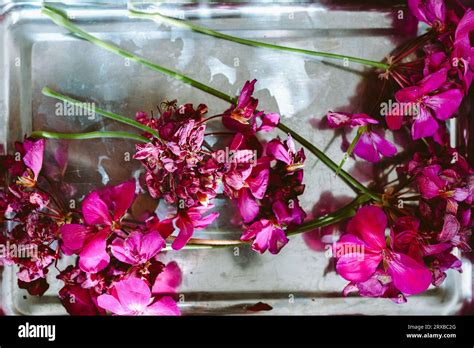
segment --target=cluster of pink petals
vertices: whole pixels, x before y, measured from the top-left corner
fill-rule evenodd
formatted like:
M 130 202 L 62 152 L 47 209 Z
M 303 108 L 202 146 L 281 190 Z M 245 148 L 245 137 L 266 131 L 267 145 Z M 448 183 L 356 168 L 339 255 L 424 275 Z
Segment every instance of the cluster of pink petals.
M 277 138 L 265 144 L 256 137 L 257 132 L 267 132 L 275 128 L 279 121 L 279 115 L 274 113 L 265 113 L 257 110 L 258 102 L 253 96 L 256 80 L 246 82 L 235 105 L 218 115 L 205 118 L 207 107 L 201 104 L 196 110 L 189 104 L 178 106 L 170 102 L 158 118 L 150 118 L 142 112 L 137 114 L 138 120 L 157 131 L 160 138 L 147 134 L 151 141 L 144 145 L 137 145 L 137 151 L 134 157 L 142 162 L 146 169 L 144 180 L 151 196 L 164 201 L 175 208 L 176 212 L 168 216 L 164 222 L 170 222 L 167 237 L 177 231 L 172 247 L 176 249 L 182 249 L 192 237 L 195 230 L 203 229 L 213 223 L 218 216 L 218 212 L 209 212 L 214 206 L 213 201 L 220 192 L 236 203 L 244 233 L 241 240 L 251 241 L 254 249 L 259 252 L 267 250 L 276 254 L 287 241 L 284 230 L 303 221 L 305 214 L 299 205 L 297 196 L 303 193 L 302 176 L 304 157 L 303 150 L 296 151 L 291 136 L 284 142 Z M 209 148 L 205 142 L 205 135 L 208 124 L 213 118 L 221 118 L 223 125 L 233 134 L 227 148 Z M 220 154 L 227 151 L 233 154 L 232 159 L 221 158 Z
M 364 114 L 354 114 L 339 112 L 329 112 L 327 115 L 327 121 L 329 126 L 334 129 L 348 126 L 352 128 L 359 127 L 364 127 L 360 130 L 362 133 L 355 146 L 353 151 L 357 156 L 370 162 L 377 162 L 381 160 L 381 155 L 388 157 L 394 156 L 397 152 L 397 148 L 392 143 L 385 139 L 370 127 L 372 125 L 377 125 L 379 122 L 368 115 Z
M 433 137 L 436 141 L 441 142 L 442 135 L 446 128 L 445 121 L 455 116 L 462 101 L 467 94 L 472 81 L 474 61 L 474 49 L 471 38 L 474 27 L 474 11 L 464 6 L 461 2 L 438 0 L 408 0 L 408 6 L 417 19 L 433 27 L 424 40 L 420 41 L 419 48 L 420 53 L 416 59 L 411 61 L 402 61 L 395 69 L 394 78 L 402 88 L 395 95 L 396 102 L 416 106 L 417 113 L 413 114 L 406 114 L 402 111 L 396 110 L 386 118 L 388 127 L 393 130 L 399 130 L 403 124 L 411 124 L 411 134 L 414 139 Z M 398 56 L 403 57 L 409 53 L 401 52 Z
M 136 185 L 134 181 L 128 181 L 115 186 L 108 186 L 91 193 L 82 201 L 82 215 L 77 218 L 78 222 L 65 224 L 60 227 L 61 247 L 65 255 L 74 254 L 78 255 L 77 266 L 65 270 L 58 277 L 65 282 L 65 286 L 59 294 L 64 305 L 70 314 L 103 314 L 107 311 L 119 315 L 178 315 L 180 312 L 173 298 L 164 294 L 162 290 L 166 289 L 171 295 L 180 283 L 181 276 L 176 264 L 170 263 L 168 267 L 158 260 L 160 251 L 167 245 L 164 237 L 168 236 L 171 229 L 169 221 L 160 221 L 155 217 L 138 225 L 124 221 L 135 198 Z M 82 298 L 81 303 L 69 304 L 68 302 L 71 296 Z
M 1 161 L 1 168 L 7 170 L 9 175 L 15 180 L 5 189 L 0 191 L 0 223 L 4 223 L 4 219 L 11 221 L 11 225 L 6 225 L 5 231 L 0 235 L 0 241 L 2 245 L 10 244 L 23 251 L 17 255 L 6 253 L 2 255 L 1 262 L 7 264 L 15 264 L 20 268 L 17 274 L 19 287 L 26 289 L 31 295 L 41 295 L 48 289 L 49 285 L 46 279 L 50 267 L 59 257 L 50 244 L 55 241 L 59 226 L 65 216 L 61 214 L 60 209 L 45 190 L 39 189 L 39 182 L 43 180 L 40 176 L 44 158 L 45 140 L 34 140 L 27 139 L 22 143 L 15 143 L 16 156 L 5 156 Z

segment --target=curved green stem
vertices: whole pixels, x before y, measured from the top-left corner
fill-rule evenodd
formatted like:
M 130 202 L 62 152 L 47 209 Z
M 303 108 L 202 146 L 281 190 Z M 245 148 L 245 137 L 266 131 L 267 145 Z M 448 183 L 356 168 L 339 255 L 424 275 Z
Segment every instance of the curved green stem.
M 334 162 L 323 152 L 316 147 L 311 143 L 297 133 L 283 124 L 281 122 L 278 126 L 278 128 L 287 133 L 291 134 L 294 139 L 309 150 L 325 164 L 329 168 L 335 173 L 338 173 L 341 178 L 352 187 L 361 192 L 365 194 L 377 202 L 381 202 L 381 197 L 371 191 L 348 173 L 342 169 L 339 169 L 339 166 Z
M 124 50 L 119 47 L 101 40 L 94 36 L 89 34 L 73 24 L 68 19 L 65 13 L 51 6 L 44 5 L 42 13 L 48 16 L 57 24 L 67 29 L 75 35 L 109 51 L 131 60 L 142 64 L 152 69 L 163 73 L 187 84 L 209 93 L 219 98 L 227 101 L 231 103 L 235 103 L 236 99 L 208 86 L 172 70 L 153 63 L 146 59 Z
M 342 221 L 355 215 L 358 207 L 372 199 L 366 195 L 361 195 L 350 203 L 338 210 L 334 212 L 314 219 L 306 222 L 285 234 L 290 237 L 313 230 L 313 229 L 328 226 Z M 191 238 L 183 249 L 191 250 L 198 249 L 210 249 L 241 246 L 249 244 L 250 243 L 239 240 L 220 240 Z M 172 250 L 169 247 L 165 250 Z
M 156 71 L 161 72 L 192 86 L 217 97 L 230 103 L 235 104 L 237 99 L 213 88 L 201 83 L 175 71 L 163 67 L 153 63 L 143 58 L 139 57 L 116 46 L 105 42 L 87 33 L 79 28 L 69 21 L 65 13 L 49 6 L 45 6 L 42 12 L 53 20 L 57 24 L 67 29 L 78 36 L 90 42 L 121 56 L 125 57 L 140 63 Z M 298 134 L 280 122 L 278 128 L 287 133 L 290 133 L 298 142 L 309 150 L 332 170 L 337 173 L 338 165 L 328 157 L 320 150 Z M 376 201 L 382 200 L 377 194 L 373 193 L 349 174 L 341 169 L 340 172 L 340 177 L 353 188 L 366 194 Z
M 390 67 L 389 65 L 381 62 L 364 59 L 356 57 L 325 52 L 294 48 L 290 47 L 272 44 L 253 40 L 241 38 L 221 33 L 217 31 L 191 23 L 187 21 L 166 16 L 157 12 L 149 13 L 131 9 L 129 11 L 133 17 L 152 19 L 158 19 L 168 24 L 178 27 L 195 31 L 207 35 L 234 42 L 250 46 L 265 48 L 276 50 L 302 54 L 311 56 L 327 58 L 352 62 L 386 70 Z
M 102 138 L 117 138 L 134 140 L 142 142 L 147 142 L 151 141 L 147 138 L 136 134 L 126 132 L 114 131 L 97 131 L 85 133 L 60 133 L 44 131 L 35 131 L 31 133 L 31 137 L 38 138 L 59 139 L 76 140 L 80 140 Z
M 101 115 L 107 118 L 123 123 L 141 130 L 145 132 L 149 133 L 158 138 L 160 137 L 157 131 L 147 126 L 127 117 L 112 113 L 99 108 L 90 106 L 90 104 L 78 100 L 62 94 L 47 87 L 42 88 L 42 93 L 47 96 L 78 106 L 84 109 Z

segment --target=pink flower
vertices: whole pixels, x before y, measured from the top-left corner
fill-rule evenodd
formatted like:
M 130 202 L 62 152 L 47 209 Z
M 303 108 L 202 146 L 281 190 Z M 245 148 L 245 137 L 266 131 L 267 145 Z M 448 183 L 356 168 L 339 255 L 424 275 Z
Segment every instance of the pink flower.
M 152 294 L 149 287 L 146 282 L 138 278 L 131 277 L 115 283 L 109 294 L 100 295 L 97 300 L 99 306 L 117 315 L 180 315 L 179 309 L 174 300 L 170 297 L 163 297 L 159 299 L 152 299 Z
M 459 107 L 463 97 L 463 93 L 457 88 L 441 89 L 445 83 L 447 78 L 447 69 L 443 68 L 420 81 L 416 86 L 408 87 L 398 91 L 395 95 L 397 101 L 412 106 L 411 110 L 418 110 L 418 114 L 415 117 L 412 126 L 412 135 L 413 139 L 432 136 L 437 132 L 439 126 L 433 115 L 440 121 L 444 121 L 452 117 Z
M 158 294 L 162 295 L 175 293 L 176 289 L 178 288 L 182 281 L 182 273 L 177 263 L 173 261 L 167 264 L 160 274 L 156 278 L 156 279 L 152 288 L 152 294 Z
M 448 169 L 441 171 L 441 166 L 436 164 L 424 167 L 416 177 L 416 181 L 422 197 L 428 199 L 432 199 L 436 197 L 440 197 L 446 199 L 452 203 L 466 201 L 464 200 L 471 201 L 474 194 L 474 188 L 466 185 L 462 182 L 460 177 L 454 170 Z
M 474 48 L 471 43 L 471 37 L 474 30 L 474 12 L 472 9 L 468 9 L 457 26 L 455 34 L 454 48 L 452 54 L 452 59 L 454 67 L 456 68 L 462 81 L 463 81 L 465 92 L 467 93 L 472 82 L 474 65 Z
M 178 210 L 178 213 L 174 220 L 174 224 L 179 231 L 178 235 L 172 244 L 172 249 L 178 250 L 184 247 L 192 236 L 195 228 L 199 230 L 204 228 L 211 224 L 220 214 L 216 212 L 213 212 L 203 217 L 202 214 L 213 207 L 213 205 L 208 205 L 207 207 L 203 206 L 199 206 L 188 208 L 189 209 Z
M 23 174 L 19 177 L 17 181 L 20 185 L 28 187 L 33 187 L 35 186 L 40 172 L 43 164 L 45 143 L 44 139 L 33 141 L 26 139 L 22 145 L 24 153 L 22 160 L 25 167 Z
M 355 127 L 366 127 L 358 129 L 362 134 L 356 144 L 353 151 L 356 155 L 370 162 L 377 162 L 381 159 L 380 155 L 387 157 L 391 157 L 397 153 L 396 147 L 391 143 L 376 133 L 371 130 L 368 126 L 378 124 L 379 122 L 368 115 L 364 114 L 357 114 L 343 113 L 329 112 L 326 117 L 331 128 L 341 128 L 346 126 Z
M 268 132 L 275 128 L 279 122 L 280 118 L 279 114 L 273 113 L 266 114 L 263 112 L 257 112 L 258 100 L 252 97 L 254 90 L 254 86 L 257 81 L 255 78 L 253 81 L 246 81 L 237 102 L 236 106 L 229 109 L 225 112 L 222 121 L 225 127 L 231 130 L 245 134 L 254 134 L 259 131 Z
M 125 240 L 119 237 L 112 242 L 111 247 L 112 254 L 120 261 L 135 266 L 140 265 L 145 263 L 157 255 L 166 244 L 165 240 L 162 237 L 158 231 L 151 231 L 147 233 L 143 233 L 139 231 L 132 231 Z
M 428 24 L 438 31 L 444 30 L 446 11 L 444 0 L 409 0 L 408 3 L 409 8 L 412 14 L 416 16 L 417 19 Z
M 363 132 L 354 148 L 354 154 L 370 162 L 376 162 L 380 161 L 382 155 L 386 157 L 390 157 L 394 156 L 397 152 L 396 147 L 391 143 L 376 133 L 370 130 L 366 130 L 368 131 Z
M 272 157 L 286 164 L 286 170 L 291 173 L 303 167 L 305 159 L 304 149 L 302 148 L 297 152 L 292 138 L 290 134 L 288 134 L 287 140 L 283 142 L 279 139 L 274 139 L 270 141 L 267 145 L 266 150 L 267 155 Z
M 327 112 L 327 119 L 328 125 L 332 128 L 341 128 L 346 126 L 355 127 L 365 126 L 369 124 L 378 124 L 378 121 L 369 116 L 365 114 L 353 114 L 341 112 Z
M 269 252 L 273 254 L 277 254 L 283 246 L 285 246 L 289 241 L 284 232 L 282 228 L 277 225 L 269 220 L 265 219 L 261 219 L 253 223 L 244 233 L 241 237 L 241 241 L 249 241 L 253 239 L 252 249 L 260 253 L 264 253 L 268 249 Z
M 111 233 L 120 229 L 120 221 L 131 205 L 135 196 L 135 184 L 132 180 L 116 186 L 108 187 L 93 192 L 86 197 L 82 204 L 82 212 L 86 225 L 76 224 L 66 224 L 60 227 L 60 231 L 63 243 L 62 246 L 63 251 L 67 254 L 79 253 L 80 257 L 79 264 L 81 269 L 86 272 L 97 272 L 105 268 L 110 263 L 110 257 L 106 250 L 107 240 Z M 95 228 L 102 228 L 97 233 Z
M 355 216 L 350 221 L 347 228 L 347 232 L 333 248 L 337 259 L 336 270 L 341 276 L 350 281 L 358 283 L 367 281 L 382 264 L 392 278 L 395 287 L 403 293 L 408 295 L 415 294 L 425 291 L 429 287 L 432 278 L 431 273 L 425 265 L 404 254 L 394 251 L 386 245 L 385 236 L 385 230 L 387 226 L 387 218 L 382 209 L 374 206 L 366 206 L 359 209 Z

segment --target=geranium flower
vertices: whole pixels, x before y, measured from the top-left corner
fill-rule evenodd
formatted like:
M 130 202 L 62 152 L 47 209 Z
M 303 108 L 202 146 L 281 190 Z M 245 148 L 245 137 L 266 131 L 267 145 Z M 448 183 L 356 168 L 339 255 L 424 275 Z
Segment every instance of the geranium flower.
M 451 57 L 452 57 L 453 65 L 457 70 L 462 81 L 463 81 L 465 92 L 467 94 L 473 78 L 474 62 L 474 48 L 471 43 L 472 30 L 474 32 L 474 12 L 472 9 L 468 9 L 457 26 L 454 39 L 453 50 Z
M 178 250 L 184 247 L 192 236 L 195 229 L 199 230 L 204 228 L 211 224 L 220 214 L 216 212 L 213 212 L 203 217 L 202 214 L 213 207 L 213 205 L 208 205 L 207 207 L 203 206 L 197 206 L 186 209 L 179 209 L 177 215 L 174 220 L 174 223 L 179 232 L 172 244 L 172 249 Z
M 385 232 L 387 225 L 387 217 L 381 208 L 374 206 L 366 206 L 359 209 L 355 216 L 351 219 L 347 227 L 347 232 L 334 247 L 333 251 L 337 259 L 336 270 L 343 278 L 356 283 L 365 282 L 374 274 L 381 264 L 391 277 L 396 288 L 405 294 L 411 295 L 425 291 L 431 283 L 431 273 L 425 265 L 404 254 L 393 251 L 391 247 L 386 245 Z
M 254 90 L 254 86 L 257 81 L 255 78 L 253 81 L 246 81 L 237 102 L 237 105 L 228 109 L 223 115 L 222 121 L 225 127 L 231 130 L 245 134 L 254 134 L 259 131 L 268 132 L 275 128 L 279 124 L 280 116 L 276 113 L 271 113 L 257 112 L 258 100 L 252 97 Z
M 279 139 L 274 139 L 270 141 L 267 145 L 266 150 L 267 155 L 272 157 L 286 164 L 286 170 L 290 173 L 302 168 L 306 159 L 303 147 L 298 151 L 296 151 L 295 145 L 291 136 L 291 134 L 288 134 L 287 139 L 283 142 Z
M 428 24 L 432 27 L 437 31 L 443 31 L 445 26 L 446 8 L 443 0 L 408 0 L 408 5 L 411 12 L 417 19 Z
M 452 204 L 456 205 L 456 202 L 461 202 L 466 200 L 471 203 L 474 193 L 474 188 L 464 184 L 459 175 L 454 170 L 448 169 L 442 171 L 441 165 L 435 164 L 433 165 L 427 166 L 420 171 L 416 177 L 416 181 L 422 197 L 427 199 L 431 199 L 438 197 L 444 198 Z
M 268 249 L 269 252 L 276 255 L 289 241 L 285 234 L 284 230 L 273 222 L 266 219 L 262 219 L 253 223 L 243 234 L 240 239 L 243 241 L 248 241 L 253 240 L 252 245 L 252 249 L 260 253 L 264 253 Z
M 166 242 L 162 237 L 159 232 L 155 231 L 144 233 L 140 231 L 132 231 L 125 240 L 119 237 L 115 238 L 111 244 L 111 251 L 115 258 L 122 262 L 135 266 L 143 264 L 147 262 L 158 254 L 162 248 L 166 246 Z
M 151 291 L 146 282 L 138 278 L 130 277 L 115 283 L 109 294 L 102 294 L 96 299 L 99 306 L 117 315 L 180 315 L 180 311 L 174 300 L 170 297 L 164 297 L 157 299 L 153 299 Z
M 379 122 L 368 115 L 364 114 L 355 114 L 335 112 L 329 112 L 326 117 L 331 128 L 340 128 L 348 126 L 352 128 L 356 127 L 360 127 L 358 130 L 360 136 L 353 150 L 354 154 L 370 162 L 376 162 L 380 161 L 382 155 L 386 157 L 391 157 L 397 153 L 396 147 L 391 143 L 370 129 L 368 126 L 378 124 Z
M 463 93 L 457 88 L 441 89 L 445 83 L 447 78 L 447 69 L 443 68 L 420 81 L 416 86 L 408 87 L 398 91 L 395 95 L 396 100 L 400 103 L 404 103 L 410 106 L 412 110 L 418 110 L 418 114 L 414 118 L 412 126 L 412 138 L 416 139 L 433 136 L 437 132 L 439 125 L 433 115 L 440 121 L 444 121 L 452 117 L 459 107 L 463 97 Z
M 182 273 L 177 263 L 173 261 L 167 264 L 161 272 L 157 276 L 152 288 L 152 294 L 170 294 L 175 293 L 177 288 L 178 288 L 182 281 Z
M 78 253 L 80 257 L 79 261 L 79 265 L 82 270 L 86 272 L 97 272 L 105 268 L 110 263 L 110 257 L 106 250 L 106 242 L 109 236 L 115 231 L 120 230 L 120 222 L 123 217 L 133 202 L 135 195 L 135 181 L 129 181 L 116 186 L 106 187 L 100 190 L 90 193 L 84 200 L 82 204 L 82 214 L 86 225 L 76 224 L 66 224 L 61 226 L 60 233 L 63 241 L 62 248 L 66 254 L 73 254 Z
M 22 175 L 17 179 L 17 183 L 22 186 L 29 187 L 33 187 L 35 186 L 40 172 L 43 164 L 45 143 L 44 139 L 33 141 L 26 139 L 22 145 L 22 149 L 24 153 L 22 157 L 22 161 L 24 165 L 24 171 Z

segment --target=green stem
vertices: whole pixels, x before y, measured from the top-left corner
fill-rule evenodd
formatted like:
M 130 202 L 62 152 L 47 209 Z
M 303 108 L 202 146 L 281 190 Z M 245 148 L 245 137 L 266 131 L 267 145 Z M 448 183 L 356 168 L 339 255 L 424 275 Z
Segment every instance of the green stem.
M 336 174 L 338 170 L 338 165 L 334 162 L 323 152 L 316 147 L 311 143 L 297 133 L 281 123 L 279 123 L 278 128 L 287 133 L 290 133 L 294 139 L 309 150 L 325 164 L 329 168 Z M 339 176 L 347 183 L 352 187 L 361 192 L 365 194 L 377 202 L 381 202 L 381 197 L 378 195 L 372 192 L 366 187 L 348 173 L 341 168 L 339 171 Z
M 145 132 L 149 133 L 158 138 L 160 137 L 157 131 L 132 119 L 110 112 L 104 110 L 96 107 L 91 107 L 90 103 L 86 103 L 64 95 L 47 87 L 42 88 L 42 93 L 47 96 L 81 107 L 87 111 L 91 111 L 95 113 L 99 114 L 107 118 L 123 123 L 141 130 Z
M 328 226 L 342 221 L 355 215 L 358 207 L 372 199 L 366 195 L 361 195 L 347 205 L 334 212 L 314 219 L 306 222 L 294 229 L 286 233 L 289 237 L 313 230 L 313 229 Z M 210 249 L 241 246 L 249 244 L 250 243 L 239 240 L 224 240 L 202 239 L 191 238 L 188 243 L 184 248 L 188 250 L 201 249 Z M 172 250 L 169 248 L 165 250 Z
M 78 36 L 90 42 L 121 56 L 125 57 L 140 63 L 152 69 L 166 74 L 172 77 L 217 97 L 230 103 L 235 104 L 237 99 L 215 89 L 190 78 L 184 75 L 169 69 L 160 66 L 111 44 L 105 42 L 85 32 L 69 21 L 65 13 L 49 6 L 44 6 L 42 12 L 53 20 L 57 24 L 67 29 Z M 280 122 L 278 128 L 287 133 L 290 133 L 298 142 L 309 150 L 332 170 L 336 173 L 338 165 L 328 157 L 320 150 L 298 134 Z M 353 188 L 368 195 L 373 199 L 377 201 L 382 200 L 379 196 L 373 193 L 344 170 L 340 170 L 340 177 Z
M 364 127 L 359 127 L 359 128 L 355 137 L 351 143 L 339 165 L 337 172 L 336 170 L 336 175 L 340 175 L 339 174 L 348 158 L 351 156 L 355 147 L 363 133 L 367 130 L 367 128 L 363 126 Z
M 159 19 L 164 22 L 173 26 L 191 30 L 207 35 L 234 42 L 245 45 L 264 48 L 295 53 L 318 57 L 334 59 L 352 62 L 386 70 L 390 65 L 381 62 L 343 55 L 325 52 L 294 48 L 285 46 L 276 45 L 268 43 L 252 40 L 237 37 L 221 33 L 217 31 L 182 20 L 166 16 L 156 12 L 151 13 L 134 10 L 133 9 L 128 11 L 135 17 L 151 19 Z
M 135 134 L 126 132 L 114 131 L 97 131 L 85 133 L 71 133 L 73 134 L 65 133 L 60 133 L 44 131 L 35 131 L 31 133 L 31 137 L 38 138 L 59 139 L 76 140 L 80 140 L 102 138 L 114 138 L 129 139 L 138 141 L 143 142 L 149 142 L 150 140 L 145 137 Z
M 107 50 L 123 57 L 142 64 L 154 70 L 168 75 L 187 84 L 211 94 L 219 98 L 227 101 L 231 103 L 235 103 L 236 99 L 208 86 L 179 73 L 156 64 L 146 59 L 124 50 L 119 47 L 101 40 L 94 36 L 89 34 L 78 27 L 68 20 L 67 15 L 63 12 L 51 6 L 44 5 L 42 13 L 48 16 L 57 24 L 67 29 L 79 37 Z

